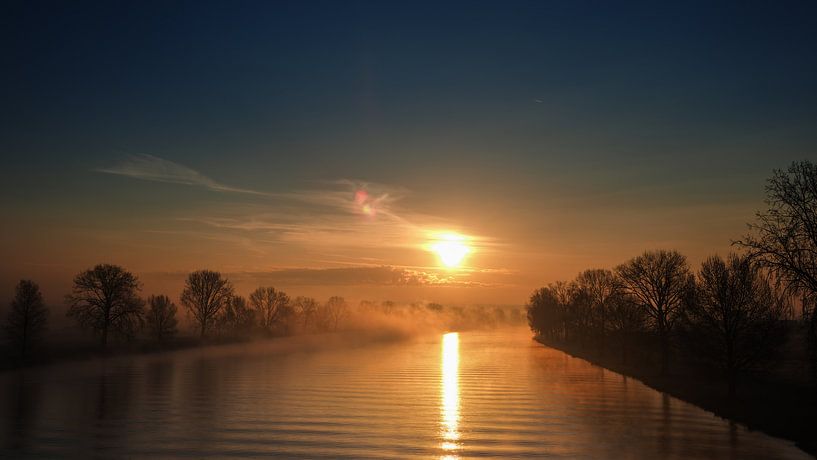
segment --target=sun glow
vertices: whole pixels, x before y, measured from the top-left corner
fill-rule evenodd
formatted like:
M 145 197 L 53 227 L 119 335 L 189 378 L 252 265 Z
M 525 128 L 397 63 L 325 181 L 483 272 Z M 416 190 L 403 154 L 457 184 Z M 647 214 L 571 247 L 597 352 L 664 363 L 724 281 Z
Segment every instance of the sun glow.
M 448 268 L 454 268 L 460 266 L 464 258 L 471 250 L 465 243 L 465 237 L 452 233 L 446 233 L 438 237 L 436 242 L 430 246 L 431 250 L 436 253 L 441 263 Z

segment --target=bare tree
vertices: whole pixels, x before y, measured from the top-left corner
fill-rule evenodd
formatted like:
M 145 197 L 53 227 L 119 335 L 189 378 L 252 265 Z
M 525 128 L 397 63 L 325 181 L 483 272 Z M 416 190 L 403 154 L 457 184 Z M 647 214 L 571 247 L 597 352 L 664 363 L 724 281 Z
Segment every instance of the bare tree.
M 217 326 L 220 333 L 235 336 L 245 336 L 252 331 L 255 325 L 256 315 L 254 310 L 248 307 L 246 300 L 240 296 L 233 296 L 225 306 L 217 318 Z
M 151 336 L 160 342 L 166 339 L 174 336 L 177 332 L 177 307 L 167 296 L 163 295 L 151 296 L 148 301 L 150 307 L 147 313 L 147 323 Z
M 255 311 L 260 325 L 263 330 L 268 333 L 272 332 L 276 325 L 283 319 L 286 314 L 290 300 L 287 294 L 272 287 L 258 287 L 250 296 L 250 304 Z
M 730 254 L 726 261 L 714 255 L 704 262 L 698 276 L 695 300 L 686 307 L 682 329 L 686 344 L 696 356 L 717 365 L 725 374 L 730 395 L 734 395 L 739 373 L 753 367 L 768 364 L 777 356 L 785 340 L 785 328 L 782 321 L 787 307 L 785 297 L 779 294 L 769 280 L 749 257 Z
M 591 296 L 585 289 L 581 288 L 575 283 L 571 283 L 570 300 L 567 309 L 569 320 L 573 326 L 574 330 L 573 338 L 578 340 L 581 347 L 585 348 L 589 337 L 593 328 L 594 305 Z
M 46 328 L 48 311 L 44 304 L 43 297 L 37 284 L 30 280 L 20 280 L 15 289 L 15 296 L 11 303 L 4 327 L 8 340 L 19 352 L 21 358 L 25 358 L 32 345 L 36 343 Z
M 613 336 L 618 338 L 620 349 L 622 362 L 626 364 L 628 360 L 628 352 L 632 344 L 638 335 L 643 331 L 645 324 L 645 311 L 632 296 L 620 292 L 619 294 L 609 299 L 608 308 L 608 313 L 610 330 Z
M 775 170 L 766 185 L 766 198 L 767 210 L 756 214 L 756 222 L 749 225 L 750 233 L 743 239 L 733 243 L 746 249 L 750 257 L 772 272 L 776 277 L 784 282 L 787 289 L 792 293 L 800 293 L 811 299 L 817 298 L 817 165 L 807 161 L 793 163 L 787 171 Z
M 303 330 L 308 330 L 310 324 L 311 324 L 317 319 L 316 316 L 318 313 L 318 303 L 314 298 L 299 296 L 294 299 L 293 303 L 293 307 L 297 316 L 300 318 Z
M 230 282 L 217 272 L 208 270 L 200 270 L 192 273 L 187 278 L 184 289 L 181 295 L 181 302 L 193 316 L 200 329 L 200 337 L 204 338 L 209 330 L 213 325 L 218 315 L 233 295 L 233 288 Z
M 600 339 L 600 346 L 604 349 L 604 342 L 607 326 L 607 321 L 608 311 L 612 299 L 620 295 L 623 288 L 621 281 L 615 275 L 612 271 L 601 269 L 591 269 L 580 273 L 576 280 L 578 287 L 585 291 L 590 301 L 598 323 L 598 332 Z
M 535 290 L 531 296 L 527 308 L 527 317 L 529 326 L 537 335 L 553 339 L 558 339 L 563 329 L 564 312 L 557 296 L 553 289 L 549 286 Z
M 69 306 L 67 315 L 76 319 L 82 327 L 91 328 L 100 335 L 101 343 L 104 348 L 107 344 L 110 331 L 131 339 L 138 328 L 142 326 L 144 301 L 137 296 L 140 288 L 138 278 L 118 265 L 100 264 L 75 276 L 72 293 L 66 296 L 66 302 Z
M 331 296 L 325 305 L 328 318 L 329 327 L 335 332 L 338 328 L 340 323 L 348 314 L 348 304 L 344 298 L 339 296 Z
M 679 312 L 689 297 L 694 285 L 694 279 L 687 265 L 686 258 L 676 251 L 659 250 L 646 252 L 617 267 L 616 271 L 623 283 L 624 288 L 645 310 L 651 319 L 661 344 L 661 374 L 666 374 L 669 368 L 670 334 Z

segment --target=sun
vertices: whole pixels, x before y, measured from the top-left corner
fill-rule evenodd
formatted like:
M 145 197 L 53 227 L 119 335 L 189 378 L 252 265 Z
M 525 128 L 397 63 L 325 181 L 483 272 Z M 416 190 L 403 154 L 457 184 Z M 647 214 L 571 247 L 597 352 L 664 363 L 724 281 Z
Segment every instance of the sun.
M 471 250 L 465 243 L 465 238 L 461 235 L 449 233 L 438 236 L 438 241 L 430 246 L 431 250 L 438 255 L 441 264 L 448 268 L 455 268 L 461 265 L 464 258 Z

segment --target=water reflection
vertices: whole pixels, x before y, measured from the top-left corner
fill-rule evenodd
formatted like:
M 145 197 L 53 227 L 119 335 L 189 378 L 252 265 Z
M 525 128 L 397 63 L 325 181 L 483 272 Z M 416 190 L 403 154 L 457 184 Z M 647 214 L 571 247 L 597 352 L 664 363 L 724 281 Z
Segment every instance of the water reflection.
M 796 459 L 809 457 L 789 443 L 748 430 L 619 375 L 533 342 L 526 328 L 429 336 L 395 342 L 345 347 L 334 342 L 307 352 L 281 348 L 283 343 L 302 349 L 307 342 L 302 337 L 249 345 L 204 348 L 156 355 L 123 357 L 28 369 L 20 373 L 0 373 L 0 458 L 108 458 L 249 457 L 382 459 L 387 458 L 607 458 Z
M 442 440 L 441 448 L 451 454 L 442 458 L 458 458 L 455 453 L 459 446 L 459 440 L 460 436 L 458 428 L 460 416 L 459 383 L 459 333 L 448 333 L 443 336 L 442 347 Z

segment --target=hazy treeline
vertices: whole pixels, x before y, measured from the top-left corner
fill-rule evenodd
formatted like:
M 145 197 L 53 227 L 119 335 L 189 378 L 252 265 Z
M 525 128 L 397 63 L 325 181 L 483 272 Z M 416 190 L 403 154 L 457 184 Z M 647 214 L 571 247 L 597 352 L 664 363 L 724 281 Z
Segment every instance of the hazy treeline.
M 403 304 L 390 301 L 362 301 L 354 309 L 343 297 L 333 296 L 324 301 L 304 296 L 290 297 L 286 292 L 271 286 L 260 286 L 245 297 L 237 294 L 228 278 L 216 271 L 200 270 L 189 274 L 179 295 L 179 306 L 165 293 L 142 298 L 140 282 L 134 274 L 117 265 L 101 264 L 75 275 L 71 292 L 65 296 L 66 314 L 81 329 L 93 333 L 98 339 L 99 348 L 105 349 L 111 339 L 130 341 L 137 338 L 159 345 L 168 343 L 178 336 L 182 319 L 186 319 L 191 333 L 200 339 L 239 340 L 257 337 L 274 337 L 297 334 L 331 332 L 342 329 L 375 330 L 398 335 L 424 331 L 451 328 L 462 329 L 524 323 L 524 314 L 519 307 L 490 307 L 476 306 L 467 308 L 422 302 Z M 5 333 L 12 358 L 25 361 L 47 336 L 48 311 L 37 283 L 23 279 L 18 284 L 5 321 Z M 180 317 L 180 307 L 186 316 Z
M 718 369 L 734 394 L 739 375 L 747 371 L 767 369 L 776 364 L 793 323 L 798 321 L 807 327 L 810 350 L 814 350 L 817 325 L 815 306 L 817 299 L 817 166 L 809 162 L 799 162 L 784 171 L 776 171 L 766 184 L 768 210 L 759 212 L 746 237 L 733 243 L 742 252 L 710 257 L 695 271 L 689 266 L 686 257 L 676 251 L 666 250 L 648 251 L 611 269 L 592 269 L 582 272 L 573 280 L 554 283 L 533 292 L 526 310 L 531 329 L 545 340 L 593 348 L 606 354 L 614 349 L 623 363 L 636 357 L 640 362 L 657 361 L 661 374 L 669 372 L 673 356 L 682 356 L 687 361 Z M 802 307 L 800 316 L 794 313 L 794 303 Z
M 246 298 L 236 294 L 229 280 L 217 271 L 201 270 L 189 274 L 179 298 L 199 337 L 228 337 L 273 336 L 304 332 L 320 332 L 336 330 L 348 314 L 348 303 L 341 297 L 331 297 L 324 303 L 310 297 L 290 297 L 284 292 L 271 287 L 259 287 Z M 166 295 L 152 295 L 146 298 L 140 296 L 141 286 L 137 277 L 120 266 L 101 264 L 76 275 L 71 292 L 65 296 L 68 317 L 73 319 L 80 328 L 93 332 L 97 336 L 101 347 L 106 347 L 111 337 L 130 340 L 139 335 L 161 342 L 171 339 L 179 332 L 179 307 Z M 46 331 L 48 312 L 38 285 L 31 280 L 22 280 L 18 284 L 5 321 L 6 336 L 18 356 L 24 358 L 43 338 Z

